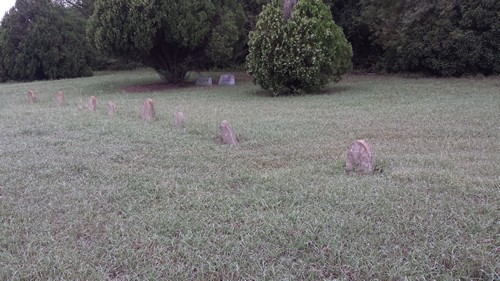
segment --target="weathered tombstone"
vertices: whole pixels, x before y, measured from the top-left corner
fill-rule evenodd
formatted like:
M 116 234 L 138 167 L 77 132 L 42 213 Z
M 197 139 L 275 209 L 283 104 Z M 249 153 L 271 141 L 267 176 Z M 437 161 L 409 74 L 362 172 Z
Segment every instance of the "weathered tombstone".
M 196 84 L 198 86 L 212 86 L 212 78 L 210 77 L 201 77 L 197 79 Z
M 146 122 L 150 122 L 155 120 L 155 113 L 154 109 L 153 100 L 149 98 L 145 100 L 144 99 L 141 115 L 142 119 L 146 121 Z
M 220 129 L 220 139 L 222 143 L 222 144 L 231 145 L 237 145 L 238 143 L 234 131 L 230 125 L 228 121 L 224 120 L 221 122 Z
M 374 170 L 373 161 L 373 154 L 372 149 L 370 144 L 363 140 L 357 140 L 352 143 L 349 151 L 347 156 L 346 165 L 346 172 L 349 174 L 353 173 L 365 175 L 372 174 Z
M 56 105 L 59 107 L 63 106 L 65 102 L 65 97 L 63 92 L 61 91 L 59 91 L 56 96 Z
M 34 91 L 35 90 L 29 90 L 28 93 L 28 101 L 31 105 L 32 104 L 37 102 L 37 97 Z
M 108 116 L 114 116 L 114 112 L 116 108 L 116 106 L 113 102 L 109 101 L 107 104 L 107 110 Z
M 94 111 L 96 108 L 96 100 L 95 96 L 91 96 L 88 101 L 87 104 L 87 109 L 90 111 Z
M 179 128 L 181 128 L 185 127 L 185 125 L 186 119 L 184 114 L 182 113 L 184 112 L 176 112 L 175 115 L 175 126 Z
M 219 77 L 218 85 L 222 85 L 233 86 L 235 85 L 235 78 L 233 74 L 224 74 Z

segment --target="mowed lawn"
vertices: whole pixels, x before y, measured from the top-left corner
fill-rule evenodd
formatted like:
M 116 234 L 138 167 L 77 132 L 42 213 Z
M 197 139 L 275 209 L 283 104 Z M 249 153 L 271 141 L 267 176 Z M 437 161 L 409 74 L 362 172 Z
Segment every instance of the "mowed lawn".
M 377 76 L 351 76 L 315 95 L 273 98 L 249 81 L 238 80 L 235 87 L 195 87 L 173 88 L 144 93 L 123 92 L 122 87 L 159 82 L 158 76 L 150 70 L 102 73 L 90 78 L 0 85 L 0 280 L 395 280 L 499 280 L 500 269 L 500 78 L 418 79 Z M 345 161 L 350 142 L 361 138 L 373 144 L 377 174 L 370 176 L 345 175 Z M 225 119 L 230 122 L 241 143 L 236 147 L 220 146 L 217 136 L 220 122 Z M 153 98 L 158 120 L 147 124 L 139 118 L 142 100 Z M 188 121 L 185 130 L 174 127 L 175 111 L 183 111 Z M 89 112 L 83 107 L 91 94 L 97 97 L 98 112 Z M 67 105 L 60 108 L 55 106 L 55 93 L 60 90 L 65 93 Z M 37 104 L 27 104 L 27 91 L 33 88 L 40 99 Z M 107 117 L 105 104 L 109 100 L 117 105 L 115 117 Z

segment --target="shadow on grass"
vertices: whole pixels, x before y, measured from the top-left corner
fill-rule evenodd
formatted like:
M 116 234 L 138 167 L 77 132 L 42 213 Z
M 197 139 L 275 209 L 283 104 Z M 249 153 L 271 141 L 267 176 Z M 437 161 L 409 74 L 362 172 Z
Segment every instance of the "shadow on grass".
M 310 93 L 302 94 L 294 94 L 289 91 L 284 91 L 278 95 L 277 96 L 273 95 L 271 91 L 268 91 L 263 89 L 259 89 L 259 90 L 252 93 L 254 95 L 260 97 L 285 97 L 302 96 L 311 95 L 315 96 L 322 95 L 339 95 L 345 92 L 353 91 L 352 90 L 352 86 L 348 85 L 336 85 L 332 86 L 328 86 L 318 91 Z

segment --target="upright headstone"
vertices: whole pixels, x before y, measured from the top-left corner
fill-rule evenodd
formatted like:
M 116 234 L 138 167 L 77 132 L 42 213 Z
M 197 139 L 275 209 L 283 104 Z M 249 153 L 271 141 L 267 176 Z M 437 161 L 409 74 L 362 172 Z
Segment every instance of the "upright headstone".
M 65 97 L 63 92 L 61 91 L 59 91 L 56 96 L 56 105 L 59 107 L 63 106 L 65 103 Z
M 181 128 L 185 127 L 186 119 L 184 114 L 182 113 L 184 112 L 176 112 L 175 115 L 175 126 L 179 128 Z
M 224 74 L 219 77 L 218 85 L 222 85 L 233 86 L 235 85 L 235 78 L 233 74 Z
M 363 140 L 357 140 L 352 143 L 349 151 L 347 156 L 346 165 L 346 172 L 349 174 L 353 173 L 365 175 L 372 174 L 374 170 L 373 159 L 373 155 L 372 148 L 370 144 Z
M 109 101 L 107 104 L 107 110 L 108 116 L 114 116 L 114 112 L 116 108 L 116 106 L 113 102 Z
M 96 108 L 96 98 L 95 96 L 91 96 L 88 101 L 87 104 L 87 109 L 90 111 L 94 111 Z
M 37 102 L 37 97 L 34 91 L 35 90 L 29 90 L 28 93 L 28 101 L 31 105 L 32 104 Z
M 146 121 L 147 122 L 151 122 L 155 120 L 155 113 L 154 109 L 153 100 L 149 98 L 145 100 L 144 99 L 143 103 L 141 115 L 142 119 Z
M 221 122 L 220 129 L 220 140 L 222 144 L 231 145 L 237 145 L 238 143 L 236 136 L 233 130 L 228 121 L 224 120 Z
M 212 86 L 212 78 L 210 77 L 201 77 L 197 79 L 196 84 L 198 86 Z

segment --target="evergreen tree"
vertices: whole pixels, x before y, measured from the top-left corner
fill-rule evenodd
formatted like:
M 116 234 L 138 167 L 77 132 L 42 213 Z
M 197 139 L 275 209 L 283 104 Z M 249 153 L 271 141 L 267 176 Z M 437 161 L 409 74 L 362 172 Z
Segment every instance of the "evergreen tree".
M 90 46 L 85 36 L 84 29 L 85 22 L 72 15 L 63 7 L 48 0 L 17 0 L 14 8 L 9 11 L 3 19 L 0 28 L 0 77 L 3 81 L 8 80 L 24 81 L 78 77 L 91 75 L 90 65 L 91 61 L 91 51 Z
M 133 0 L 96 0 L 94 13 L 90 20 L 87 34 L 93 44 L 100 52 L 124 57 L 133 58 L 155 68 L 160 75 L 168 81 L 174 83 L 181 83 L 187 71 L 191 69 L 202 69 L 213 66 L 222 66 L 233 58 L 238 46 L 244 43 L 244 34 L 243 30 L 245 18 L 242 6 L 237 0 L 204 0 L 200 1 L 176 0 L 153 1 Z
M 300 0 L 296 2 L 292 0 L 275 0 L 270 4 L 266 5 L 259 17 L 255 30 L 250 33 L 249 46 L 249 52 L 246 65 L 248 73 L 254 77 L 254 81 L 264 88 L 271 91 L 275 95 L 288 91 L 294 93 L 311 92 L 319 89 L 330 81 L 339 81 L 342 75 L 352 68 L 352 51 L 351 46 L 347 41 L 340 27 L 335 24 L 329 9 L 321 0 Z

